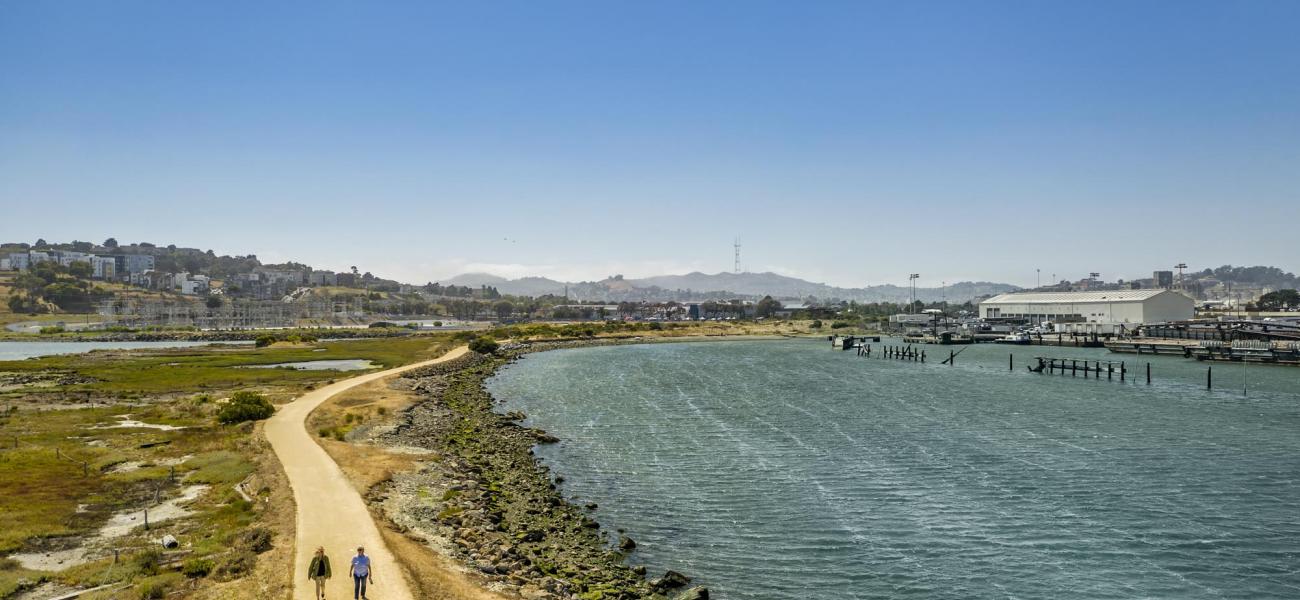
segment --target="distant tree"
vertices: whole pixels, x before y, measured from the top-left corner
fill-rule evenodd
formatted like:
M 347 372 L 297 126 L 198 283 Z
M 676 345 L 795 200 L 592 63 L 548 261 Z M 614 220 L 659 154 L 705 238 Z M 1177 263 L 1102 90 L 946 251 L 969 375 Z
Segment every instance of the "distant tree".
M 94 270 L 90 263 L 83 261 L 74 261 L 66 268 L 69 274 L 78 279 L 89 279 L 93 276 Z
M 90 300 L 83 281 L 80 285 L 68 282 L 58 282 L 46 286 L 43 291 L 44 298 L 65 310 L 83 306 Z
M 45 239 L 41 238 L 35 242 L 34 247 L 38 249 L 45 248 L 49 245 Z
M 54 283 L 59 279 L 60 275 L 66 272 L 66 268 L 56 262 L 50 261 L 45 261 L 35 265 L 31 270 L 32 274 L 44 281 L 45 285 Z
M 493 309 L 499 318 L 504 319 L 513 314 L 515 307 L 512 303 L 506 300 L 500 300 L 493 305 Z
M 70 245 L 73 251 L 87 253 L 91 252 L 95 246 L 92 243 L 88 242 L 74 240 Z
M 106 248 L 115 249 L 119 247 L 118 241 L 114 238 L 110 237 L 105 240 L 102 245 Z
M 1287 310 L 1296 308 L 1300 308 L 1300 292 L 1294 289 L 1285 289 L 1263 294 L 1255 304 L 1259 310 L 1268 311 L 1272 311 Z
M 219 296 L 210 296 L 205 300 L 205 304 L 208 309 L 212 309 L 214 310 L 220 308 L 223 304 L 223 299 Z
M 770 317 L 782 308 L 781 303 L 775 300 L 770 296 L 766 296 L 757 303 L 755 313 L 757 317 Z
M 27 305 L 28 303 L 26 295 L 25 295 L 14 292 L 8 295 L 7 304 L 11 312 L 16 313 L 22 313 L 27 311 Z

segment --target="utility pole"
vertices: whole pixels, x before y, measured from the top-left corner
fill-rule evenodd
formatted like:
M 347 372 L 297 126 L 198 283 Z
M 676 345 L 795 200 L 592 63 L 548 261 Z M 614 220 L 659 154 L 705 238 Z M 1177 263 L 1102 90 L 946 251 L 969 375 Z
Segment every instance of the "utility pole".
M 1036 268 L 1036 288 L 1041 288 L 1041 270 L 1040 268 Z
M 909 279 L 911 284 L 912 292 L 912 300 L 909 312 L 909 314 L 913 314 L 915 310 L 916 298 L 916 281 L 919 277 L 919 274 L 913 273 L 909 275 Z

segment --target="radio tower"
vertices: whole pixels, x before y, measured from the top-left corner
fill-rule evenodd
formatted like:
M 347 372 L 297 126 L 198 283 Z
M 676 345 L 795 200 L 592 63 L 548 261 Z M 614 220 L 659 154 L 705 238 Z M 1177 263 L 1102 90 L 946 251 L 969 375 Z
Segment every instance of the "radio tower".
M 734 252 L 734 274 L 741 274 L 741 268 L 740 257 L 741 245 L 738 237 L 736 237 L 733 244 Z

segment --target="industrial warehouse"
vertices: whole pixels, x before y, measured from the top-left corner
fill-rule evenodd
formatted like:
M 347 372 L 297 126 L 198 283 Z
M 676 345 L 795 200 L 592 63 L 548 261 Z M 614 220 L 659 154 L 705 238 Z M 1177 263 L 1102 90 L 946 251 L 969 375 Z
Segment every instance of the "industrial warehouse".
M 1056 331 L 1090 334 L 1118 334 L 1131 331 L 1136 327 L 1143 324 L 1188 320 L 1194 317 L 1195 300 L 1179 292 L 1163 289 L 1067 292 L 1033 292 L 1001 294 L 979 303 L 980 316 L 987 321 L 1014 321 L 1035 325 L 1054 323 Z

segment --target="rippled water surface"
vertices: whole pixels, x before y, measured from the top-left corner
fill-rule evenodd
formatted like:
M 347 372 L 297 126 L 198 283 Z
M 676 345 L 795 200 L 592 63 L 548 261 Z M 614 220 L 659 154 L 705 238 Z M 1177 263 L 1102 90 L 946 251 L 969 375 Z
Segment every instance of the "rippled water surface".
M 1179 358 L 1141 357 L 1153 364 L 1154 384 L 1029 374 L 1023 367 L 1032 355 L 1131 360 L 1102 350 L 981 346 L 968 348 L 953 367 L 859 357 L 810 340 L 666 344 L 576 349 L 534 354 L 507 368 L 488 384 L 507 410 L 518 409 L 564 441 L 538 452 L 566 480 L 561 489 L 575 500 L 599 502 L 598 518 L 608 529 L 623 528 L 640 544 L 634 558 L 656 570 L 672 568 L 692 575 L 722 598 L 765 600 L 823 598 L 1300 598 L 1300 368 L 1216 365 L 1214 390 L 1205 390 L 1205 364 Z M 1008 352 L 1020 353 L 1015 372 L 1008 371 Z M 949 348 L 927 347 L 946 357 Z

